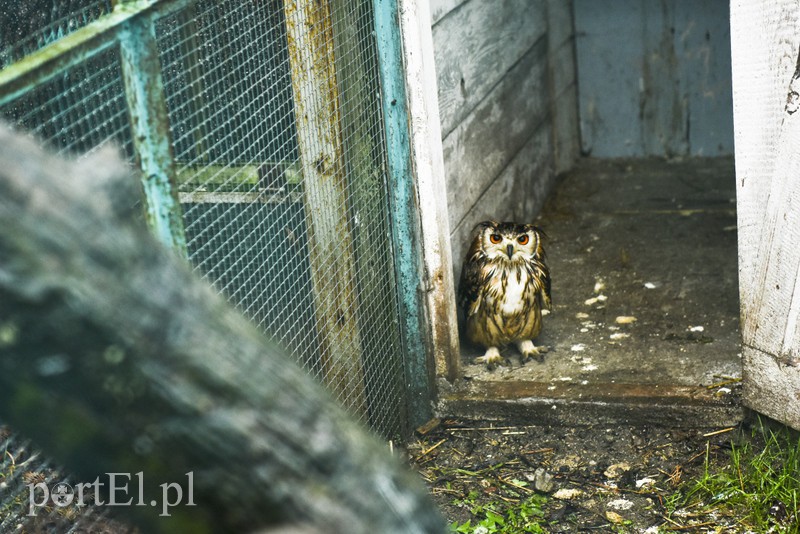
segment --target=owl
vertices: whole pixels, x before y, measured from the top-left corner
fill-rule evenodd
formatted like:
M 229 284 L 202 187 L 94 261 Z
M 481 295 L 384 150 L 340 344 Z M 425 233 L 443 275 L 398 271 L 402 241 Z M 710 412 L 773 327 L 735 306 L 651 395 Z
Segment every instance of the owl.
M 464 263 L 459 288 L 459 302 L 465 313 L 467 337 L 473 342 L 486 347 L 485 355 L 476 359 L 477 363 L 484 363 L 490 368 L 502 360 L 499 349 L 514 342 L 520 351 L 522 364 L 532 358 L 542 360 L 543 347 L 537 348 L 532 341 L 540 334 L 542 326 L 542 310 L 551 310 L 551 280 L 542 243 L 545 233 L 535 225 L 506 222 L 484 221 L 475 227 L 471 244 Z

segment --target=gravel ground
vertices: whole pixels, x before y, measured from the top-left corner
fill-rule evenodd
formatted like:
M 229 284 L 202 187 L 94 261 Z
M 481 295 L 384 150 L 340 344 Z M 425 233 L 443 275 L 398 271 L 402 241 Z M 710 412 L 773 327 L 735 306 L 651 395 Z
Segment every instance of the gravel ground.
M 565 428 L 541 426 L 494 426 L 488 423 L 453 420 L 445 420 L 409 446 L 411 462 L 421 473 L 448 521 L 460 524 L 471 518 L 473 526 L 481 515 L 470 511 L 488 504 L 498 512 L 538 495 L 541 516 L 539 523 L 545 532 L 586 532 L 593 531 L 636 532 L 738 532 L 736 518 L 712 517 L 669 505 L 683 482 L 702 476 L 707 457 L 711 465 L 725 462 L 732 440 L 749 439 L 745 428 L 682 429 L 644 426 L 580 427 Z

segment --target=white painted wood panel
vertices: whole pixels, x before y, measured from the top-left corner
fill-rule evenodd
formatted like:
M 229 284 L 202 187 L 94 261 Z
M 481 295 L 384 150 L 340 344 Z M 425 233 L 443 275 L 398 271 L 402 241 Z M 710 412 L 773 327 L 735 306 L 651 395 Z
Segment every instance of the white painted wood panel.
M 800 35 L 797 30 L 800 14 L 800 0 L 778 0 L 755 3 L 738 0 L 731 3 L 732 57 L 738 212 L 740 289 L 744 351 L 745 402 L 753 409 L 800 429 L 800 248 L 800 150 L 800 82 L 794 79 L 800 45 Z
M 544 4 L 541 0 L 506 0 L 500 1 L 470 0 L 433 27 L 437 72 L 440 114 L 443 132 L 447 135 L 462 122 L 470 111 L 486 99 L 488 94 L 531 47 L 545 34 L 547 25 Z M 539 96 L 532 93 L 531 98 Z

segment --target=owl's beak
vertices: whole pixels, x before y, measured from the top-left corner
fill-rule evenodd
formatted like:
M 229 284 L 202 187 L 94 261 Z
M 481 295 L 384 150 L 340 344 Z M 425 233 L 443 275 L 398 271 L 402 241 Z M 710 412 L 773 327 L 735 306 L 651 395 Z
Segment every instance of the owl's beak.
M 514 250 L 514 246 L 512 244 L 508 244 L 507 247 L 507 253 L 510 259 L 511 258 L 512 258 Z

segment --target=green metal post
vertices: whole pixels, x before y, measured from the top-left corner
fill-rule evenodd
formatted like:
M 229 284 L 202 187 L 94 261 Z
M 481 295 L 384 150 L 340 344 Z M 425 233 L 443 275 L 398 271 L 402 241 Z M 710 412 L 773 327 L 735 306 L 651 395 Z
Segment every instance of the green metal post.
M 405 365 L 409 407 L 409 424 L 413 429 L 431 418 L 435 375 L 428 340 L 424 310 L 422 268 L 416 193 L 411 163 L 407 105 L 397 0 L 373 0 L 377 44 L 382 90 L 382 101 L 390 182 L 389 186 L 392 218 L 398 297 L 406 357 Z
M 180 205 L 177 192 L 176 173 L 168 116 L 155 33 L 153 16 L 144 16 L 125 23 L 119 34 L 121 62 L 134 145 L 141 174 L 147 205 L 147 220 L 153 232 L 161 242 L 186 256 L 186 245 Z

